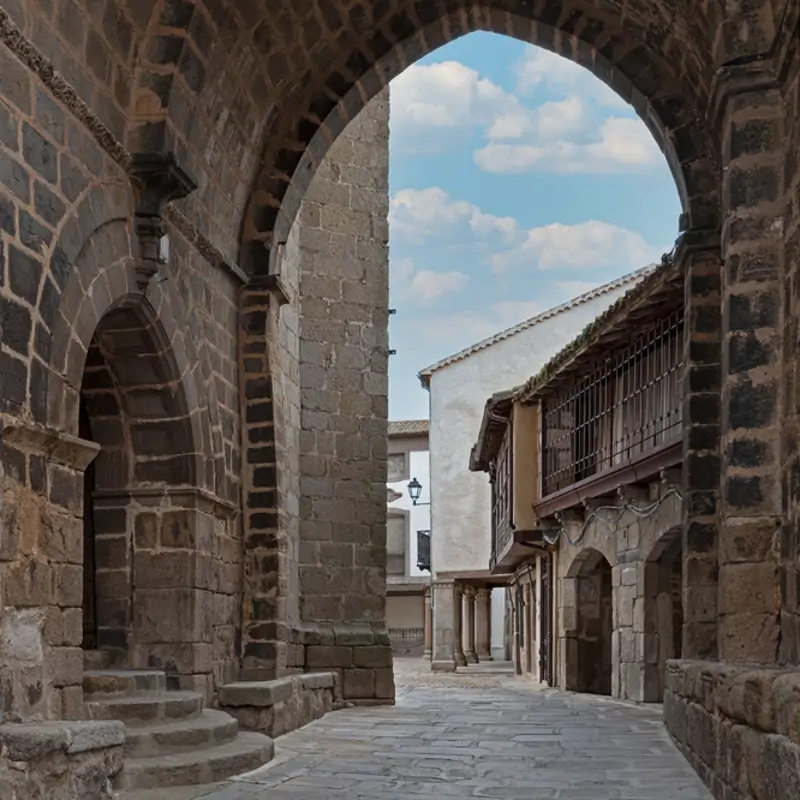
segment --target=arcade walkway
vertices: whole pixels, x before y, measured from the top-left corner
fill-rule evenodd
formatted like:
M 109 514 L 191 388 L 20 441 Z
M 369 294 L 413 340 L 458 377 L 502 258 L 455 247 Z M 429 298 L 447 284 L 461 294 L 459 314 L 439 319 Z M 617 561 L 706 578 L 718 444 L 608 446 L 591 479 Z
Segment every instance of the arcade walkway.
M 517 800 L 709 800 L 711 796 L 672 745 L 661 724 L 659 710 L 634 707 L 599 698 L 536 690 L 529 682 L 509 674 L 467 670 L 454 676 L 432 676 L 420 669 L 420 664 L 400 661 L 397 666 L 398 705 L 339 711 L 277 741 L 276 759 L 261 770 L 243 776 L 202 797 L 206 800 L 415 800 L 452 797 L 501 798 Z

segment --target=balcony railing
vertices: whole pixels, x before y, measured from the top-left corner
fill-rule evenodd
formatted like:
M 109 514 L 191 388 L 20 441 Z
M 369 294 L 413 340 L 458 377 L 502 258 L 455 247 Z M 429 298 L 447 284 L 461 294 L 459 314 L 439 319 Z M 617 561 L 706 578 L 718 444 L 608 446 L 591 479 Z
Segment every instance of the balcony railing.
M 683 310 L 674 313 L 654 325 L 631 344 L 607 357 L 591 371 L 543 400 L 543 428 L 542 489 L 545 497 L 607 470 L 645 458 L 651 452 L 678 439 L 681 434 L 682 407 L 681 391 Z
M 512 452 L 509 443 L 512 428 L 508 426 L 496 459 L 490 472 L 490 477 L 492 489 L 492 548 L 494 561 L 494 554 L 502 552 L 511 534 L 511 513 L 513 469 Z

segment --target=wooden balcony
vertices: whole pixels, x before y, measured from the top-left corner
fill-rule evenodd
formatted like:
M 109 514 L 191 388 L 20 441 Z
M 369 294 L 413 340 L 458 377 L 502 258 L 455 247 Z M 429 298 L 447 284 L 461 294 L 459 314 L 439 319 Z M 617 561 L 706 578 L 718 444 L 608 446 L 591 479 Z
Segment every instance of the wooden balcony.
M 609 494 L 620 485 L 647 481 L 664 469 L 681 462 L 682 412 L 681 378 L 682 370 L 682 309 L 653 324 L 626 347 L 617 350 L 571 381 L 542 396 L 542 497 L 533 507 L 540 519 L 588 498 Z

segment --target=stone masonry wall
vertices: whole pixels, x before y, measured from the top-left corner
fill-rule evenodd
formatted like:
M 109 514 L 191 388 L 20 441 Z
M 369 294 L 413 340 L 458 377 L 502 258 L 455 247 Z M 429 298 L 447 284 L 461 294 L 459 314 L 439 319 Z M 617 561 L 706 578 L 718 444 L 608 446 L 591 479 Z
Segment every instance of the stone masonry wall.
M 572 544 L 562 535 L 559 547 L 556 575 L 558 582 L 556 618 L 557 646 L 556 677 L 559 688 L 582 691 L 608 691 L 608 679 L 584 669 L 582 656 L 591 653 L 594 660 L 611 655 L 610 693 L 612 697 L 642 702 L 659 702 L 667 660 L 659 654 L 669 632 L 659 627 L 659 609 L 663 604 L 661 575 L 665 561 L 679 560 L 681 501 L 675 484 L 652 483 L 648 491 L 629 491 L 624 501 L 602 498 L 597 501 L 596 515 L 589 519 L 593 506 L 587 507 L 585 514 L 573 520 L 565 519 L 564 524 Z M 604 558 L 611 567 L 611 626 L 602 625 L 604 603 L 599 568 Z M 659 500 L 660 504 L 651 516 L 643 518 L 624 508 L 626 503 L 639 509 Z M 588 518 L 584 536 L 579 536 Z
M 375 97 L 337 139 L 319 168 L 303 202 L 299 216 L 300 380 L 301 392 L 299 566 L 300 614 L 303 628 L 311 630 L 305 654 L 306 669 L 343 669 L 342 688 L 345 699 L 392 699 L 391 647 L 385 630 L 386 480 L 388 396 L 388 149 L 389 89 Z

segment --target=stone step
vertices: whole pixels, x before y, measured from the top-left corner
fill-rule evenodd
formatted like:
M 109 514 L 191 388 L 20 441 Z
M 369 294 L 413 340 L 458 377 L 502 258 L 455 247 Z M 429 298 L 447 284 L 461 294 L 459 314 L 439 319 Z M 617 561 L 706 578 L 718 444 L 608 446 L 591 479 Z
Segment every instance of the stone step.
M 203 709 L 203 697 L 197 693 L 186 691 L 170 691 L 162 693 L 145 692 L 140 694 L 121 696 L 111 696 L 90 699 L 84 704 L 89 719 L 113 719 L 120 720 L 131 726 L 193 718 L 199 716 Z
M 125 749 L 126 758 L 143 758 L 159 756 L 190 748 L 197 750 L 208 748 L 227 743 L 235 739 L 238 731 L 238 724 L 236 719 L 222 711 L 206 709 L 197 717 L 138 727 L 128 727 Z
M 102 699 L 109 695 L 132 695 L 147 692 L 162 693 L 166 691 L 166 676 L 163 671 L 149 670 L 89 670 L 84 672 L 83 683 L 84 696 L 86 700 Z
M 119 790 L 144 789 L 194 785 L 211 783 L 255 769 L 271 760 L 274 754 L 274 743 L 270 738 L 258 733 L 244 732 L 231 742 L 207 749 L 169 754 L 152 757 L 126 759 L 124 768 L 116 779 L 115 788 Z
M 113 663 L 113 653 L 105 650 L 84 650 L 83 654 L 84 670 L 102 670 L 109 669 Z

